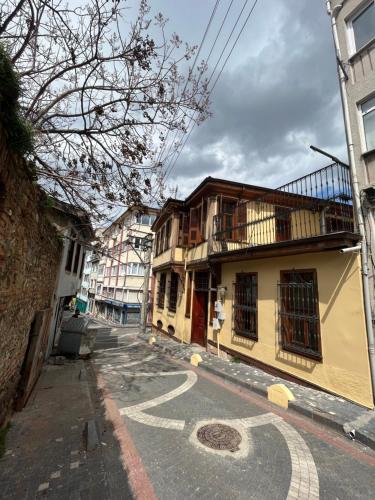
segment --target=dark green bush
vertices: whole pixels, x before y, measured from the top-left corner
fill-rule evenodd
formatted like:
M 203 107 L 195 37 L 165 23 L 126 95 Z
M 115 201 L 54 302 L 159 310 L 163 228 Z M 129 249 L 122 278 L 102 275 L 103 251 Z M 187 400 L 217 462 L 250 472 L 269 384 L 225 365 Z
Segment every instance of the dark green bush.
M 22 115 L 20 110 L 19 101 L 21 93 L 21 88 L 19 78 L 4 47 L 0 43 L 0 121 L 7 135 L 7 142 L 11 150 L 21 155 L 25 155 L 33 150 L 33 134 L 32 127 Z

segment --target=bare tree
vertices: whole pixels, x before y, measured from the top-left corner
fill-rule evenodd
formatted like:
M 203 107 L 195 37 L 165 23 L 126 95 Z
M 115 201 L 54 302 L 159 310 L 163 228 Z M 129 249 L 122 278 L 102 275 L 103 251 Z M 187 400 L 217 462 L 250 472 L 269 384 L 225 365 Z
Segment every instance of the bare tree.
M 168 40 L 165 33 L 166 19 L 160 14 L 152 19 L 147 1 L 141 0 L 136 16 L 132 21 L 125 1 L 115 0 L 70 0 L 1 0 L 0 13 L 0 38 L 19 74 L 22 88 L 21 109 L 34 128 L 35 148 L 31 155 L 39 181 L 49 193 L 87 209 L 98 218 L 103 217 L 104 209 L 120 204 L 127 205 L 140 202 L 143 196 L 158 196 L 158 173 L 163 167 L 163 144 L 168 129 L 185 131 L 191 117 L 200 123 L 208 115 L 208 97 L 206 80 L 202 76 L 205 70 L 203 62 L 193 70 L 190 62 L 196 48 L 183 44 L 177 34 Z M 187 68 L 190 63 L 190 68 L 183 77 L 181 67 Z

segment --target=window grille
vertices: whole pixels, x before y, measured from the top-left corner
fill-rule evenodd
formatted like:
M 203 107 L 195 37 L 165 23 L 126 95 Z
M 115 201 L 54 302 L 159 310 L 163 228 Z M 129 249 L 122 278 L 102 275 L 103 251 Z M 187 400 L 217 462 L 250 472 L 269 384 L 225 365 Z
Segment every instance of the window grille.
M 257 273 L 240 273 L 236 275 L 236 282 L 234 286 L 233 316 L 234 324 L 234 330 L 236 334 L 245 337 L 255 340 L 258 340 L 257 331 Z
M 163 309 L 164 307 L 165 298 L 166 280 L 166 275 L 165 273 L 161 273 L 160 275 L 159 284 L 158 297 L 158 301 L 157 303 L 159 308 Z
M 169 292 L 169 302 L 168 309 L 173 312 L 176 312 L 177 305 L 178 289 L 178 284 L 179 278 L 177 273 L 172 272 L 171 274 L 171 278 Z
M 283 349 L 298 353 L 321 360 L 321 349 L 319 307 L 317 291 L 317 283 L 315 271 L 285 271 L 281 273 L 281 281 L 278 286 L 279 288 L 279 322 L 282 345 Z
M 209 289 L 209 276 L 208 272 L 195 272 L 195 289 L 199 291 L 208 291 Z

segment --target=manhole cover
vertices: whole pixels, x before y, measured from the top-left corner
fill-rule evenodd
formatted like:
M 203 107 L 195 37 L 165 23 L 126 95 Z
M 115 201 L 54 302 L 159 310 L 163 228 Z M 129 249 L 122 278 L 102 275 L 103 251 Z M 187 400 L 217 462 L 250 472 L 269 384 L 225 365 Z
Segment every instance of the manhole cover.
M 204 445 L 215 450 L 227 450 L 233 452 L 238 451 L 242 439 L 240 433 L 235 429 L 227 425 L 218 423 L 216 424 L 211 424 L 200 427 L 197 432 L 197 439 Z

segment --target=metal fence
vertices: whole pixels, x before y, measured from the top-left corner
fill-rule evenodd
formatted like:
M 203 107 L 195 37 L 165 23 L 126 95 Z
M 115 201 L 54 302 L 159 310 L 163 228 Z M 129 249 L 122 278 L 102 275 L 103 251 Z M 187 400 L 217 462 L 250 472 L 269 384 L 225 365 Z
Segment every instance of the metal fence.
M 349 167 L 338 163 L 334 163 L 312 173 L 299 178 L 274 190 L 269 189 L 260 197 L 244 201 L 239 201 L 236 206 L 232 205 L 232 210 L 214 216 L 213 244 L 211 246 L 211 252 L 220 252 L 260 245 L 268 245 L 284 241 L 290 241 L 344 231 L 352 232 L 356 231 L 354 222 L 350 173 Z

